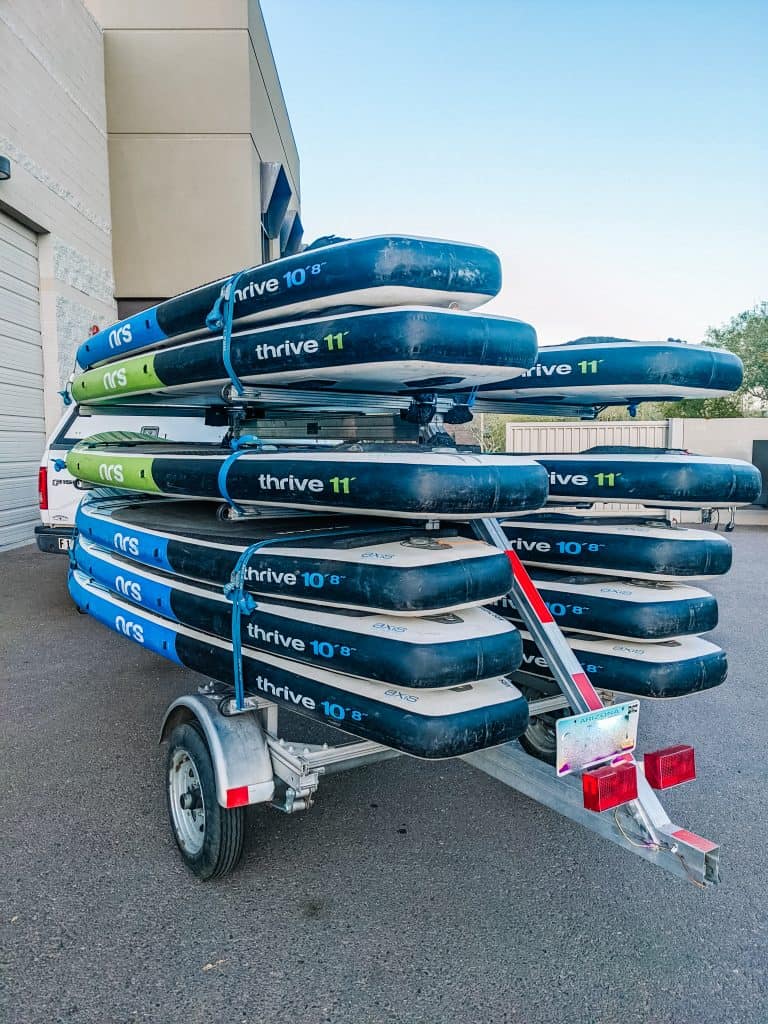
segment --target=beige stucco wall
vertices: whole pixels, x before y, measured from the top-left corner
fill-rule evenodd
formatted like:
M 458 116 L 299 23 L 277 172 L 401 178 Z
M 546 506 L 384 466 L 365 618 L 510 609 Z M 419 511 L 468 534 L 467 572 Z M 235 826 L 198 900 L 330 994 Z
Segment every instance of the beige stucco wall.
M 110 212 L 102 37 L 100 29 L 80 0 L 5 0 L 0 6 L 0 152 L 12 159 L 12 179 L 0 183 L 0 208 L 39 232 L 40 291 L 46 419 L 49 430 L 60 416 L 61 403 L 57 394 L 72 368 L 75 350 L 93 323 L 104 327 L 114 319 Z
M 752 445 L 754 440 L 768 440 L 768 417 L 746 417 L 742 418 L 705 419 L 679 418 L 669 420 L 668 441 L 670 447 L 681 448 L 696 453 L 705 454 L 717 457 L 742 459 L 748 461 L 752 460 Z
M 118 299 L 162 298 L 261 261 L 260 161 L 277 161 L 284 165 L 298 205 L 299 185 L 298 157 L 261 12 L 257 0 L 133 0 L 88 0 L 91 10 L 103 25 L 116 288 Z

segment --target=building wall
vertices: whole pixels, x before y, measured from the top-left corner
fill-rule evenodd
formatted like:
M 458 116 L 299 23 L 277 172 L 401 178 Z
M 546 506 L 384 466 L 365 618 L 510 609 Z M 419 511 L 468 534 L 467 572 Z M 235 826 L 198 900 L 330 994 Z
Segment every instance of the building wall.
M 259 4 L 253 0 L 87 0 L 104 30 L 105 63 L 116 290 L 122 313 L 262 261 L 260 162 L 273 160 L 283 165 L 294 194 L 292 208 L 299 208 L 299 160 Z M 268 255 L 279 255 L 274 242 Z
M 115 318 L 112 257 L 102 33 L 81 0 L 5 0 L 0 6 L 0 152 L 12 160 L 12 179 L 0 182 L 0 210 L 38 233 L 40 307 L 46 428 L 50 430 L 60 416 L 61 403 L 58 394 L 73 367 L 75 350 L 93 324 L 105 325 Z

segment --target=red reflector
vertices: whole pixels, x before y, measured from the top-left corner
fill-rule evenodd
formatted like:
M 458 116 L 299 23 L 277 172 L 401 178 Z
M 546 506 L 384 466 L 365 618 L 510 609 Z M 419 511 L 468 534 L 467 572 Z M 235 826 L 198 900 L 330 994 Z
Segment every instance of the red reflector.
M 39 506 L 40 510 L 48 510 L 48 494 L 47 471 L 47 467 L 40 467 L 38 473 L 38 486 Z
M 647 780 L 654 789 L 662 790 L 695 779 L 696 775 L 694 749 L 689 745 L 677 745 L 646 754 L 644 758 L 644 767 Z
M 584 807 L 589 810 L 599 812 L 622 805 L 638 797 L 636 767 L 634 763 L 623 763 L 613 766 L 607 766 L 584 772 L 582 776 Z
M 247 805 L 249 802 L 248 786 L 242 786 L 233 788 L 227 790 L 226 797 L 226 804 L 227 808 L 232 808 Z

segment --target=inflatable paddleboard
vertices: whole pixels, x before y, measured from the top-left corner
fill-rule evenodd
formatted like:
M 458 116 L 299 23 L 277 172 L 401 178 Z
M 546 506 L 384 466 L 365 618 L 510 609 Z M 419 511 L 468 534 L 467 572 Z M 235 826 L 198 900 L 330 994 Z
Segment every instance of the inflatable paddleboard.
M 697 508 L 715 508 L 750 504 L 758 499 L 762 486 L 761 474 L 753 464 L 739 460 L 731 460 L 662 449 L 600 446 L 576 454 L 536 454 L 535 458 L 548 470 L 550 501 L 574 503 L 605 502 L 636 503 L 654 507 Z
M 549 512 L 506 520 L 502 525 L 511 547 L 526 565 L 569 572 L 577 571 L 625 578 L 673 581 L 680 578 L 704 579 L 724 574 L 731 568 L 732 550 L 729 541 L 722 535 L 709 531 L 675 528 L 658 521 L 631 520 L 623 517 Z
M 528 724 L 528 705 L 518 689 L 504 676 L 442 689 L 408 689 L 297 663 L 269 654 L 245 649 L 241 660 L 246 691 L 353 734 L 422 758 L 452 757 L 516 739 Z M 119 599 L 77 570 L 70 571 L 68 588 L 77 607 L 119 634 L 173 662 L 229 684 L 233 682 L 232 643 L 169 621 Z
M 584 338 L 564 344 L 540 349 L 536 363 L 520 377 L 497 384 L 481 386 L 481 398 L 495 401 L 515 401 L 594 405 L 636 404 L 643 401 L 675 401 L 680 399 L 720 397 L 736 391 L 742 384 L 743 370 L 741 360 L 730 352 L 677 342 L 647 342 L 608 338 Z
M 479 306 L 497 294 L 501 285 L 500 259 L 488 249 L 462 243 L 394 235 L 347 240 L 245 270 L 238 278 L 234 292 L 233 322 L 239 326 L 251 323 L 292 319 L 333 311 L 419 304 L 467 309 Z M 226 279 L 222 279 L 169 299 L 93 335 L 77 348 L 77 362 L 84 368 L 178 338 L 207 333 L 206 318 L 219 298 Z
M 522 653 L 518 630 L 493 613 L 479 607 L 428 618 L 403 618 L 348 611 L 343 613 L 326 608 L 260 599 L 252 612 L 241 615 L 241 639 L 244 646 L 324 668 L 387 683 L 414 688 L 452 686 L 509 673 L 519 666 Z M 79 538 L 74 548 L 74 561 L 84 573 L 113 593 L 171 621 L 230 640 L 232 633 L 232 604 L 219 589 L 136 565 Z
M 564 631 L 632 641 L 657 642 L 703 633 L 715 628 L 719 619 L 716 599 L 705 591 L 690 586 L 648 582 L 644 583 L 585 575 L 569 575 L 538 570 L 532 573 L 533 581 L 558 624 Z M 519 613 L 508 596 L 504 596 L 492 605 L 493 610 L 513 622 L 520 622 Z
M 666 698 L 679 697 L 721 685 L 727 677 L 727 660 L 724 650 L 699 637 L 688 637 L 678 640 L 648 644 L 570 637 L 569 644 L 595 687 L 650 698 Z M 530 635 L 523 632 L 523 672 L 549 678 L 550 670 Z
M 239 558 L 250 545 L 264 540 L 272 543 L 251 555 L 245 574 L 245 588 L 256 595 L 385 614 L 410 615 L 440 614 L 490 602 L 508 591 L 513 583 L 508 558 L 493 546 L 446 529 L 429 532 L 414 524 L 336 516 L 272 515 L 241 521 L 220 522 L 212 504 L 174 500 L 86 499 L 75 514 L 79 535 L 106 549 L 141 564 L 222 587 L 228 583 Z
M 245 385 L 385 393 L 466 388 L 521 372 L 532 364 L 537 352 L 536 332 L 530 325 L 513 319 L 429 308 L 397 308 L 302 320 L 232 335 L 230 359 L 237 378 Z M 232 380 L 224 364 L 222 339 L 204 338 L 121 359 L 78 375 L 71 384 L 74 401 L 92 403 L 151 393 L 167 397 L 208 395 L 218 401 L 222 386 Z
M 97 435 L 73 446 L 66 458 L 67 469 L 75 477 L 91 483 L 140 492 L 219 500 L 229 495 L 232 501 L 298 509 L 411 518 L 469 519 L 540 507 L 547 496 L 546 471 L 533 459 L 463 453 L 448 449 L 427 449 L 414 446 L 342 445 L 326 448 L 243 448 L 235 455 L 227 448 L 211 444 L 150 440 L 144 435 L 117 432 Z

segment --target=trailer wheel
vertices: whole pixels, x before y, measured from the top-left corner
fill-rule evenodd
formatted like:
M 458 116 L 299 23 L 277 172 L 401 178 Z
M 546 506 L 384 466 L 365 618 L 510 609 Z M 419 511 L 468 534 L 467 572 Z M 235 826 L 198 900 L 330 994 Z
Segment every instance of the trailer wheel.
M 217 802 L 214 770 L 207 744 L 199 729 L 192 724 L 185 723 L 174 728 L 169 739 L 166 767 L 166 791 L 169 817 L 174 837 L 187 867 L 199 878 L 204 880 L 225 875 L 234 869 L 240 859 L 243 843 L 244 808 L 224 809 Z
M 570 713 L 567 709 L 560 709 L 549 713 L 531 718 L 527 729 L 519 738 L 520 744 L 528 754 L 548 764 L 556 765 L 556 720 Z

